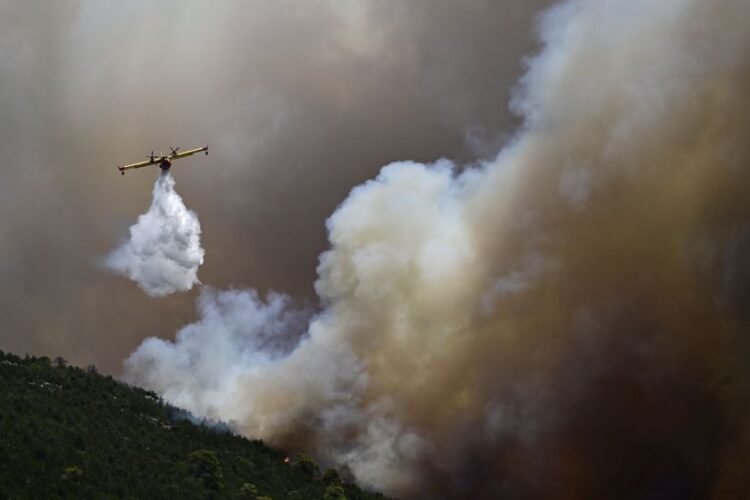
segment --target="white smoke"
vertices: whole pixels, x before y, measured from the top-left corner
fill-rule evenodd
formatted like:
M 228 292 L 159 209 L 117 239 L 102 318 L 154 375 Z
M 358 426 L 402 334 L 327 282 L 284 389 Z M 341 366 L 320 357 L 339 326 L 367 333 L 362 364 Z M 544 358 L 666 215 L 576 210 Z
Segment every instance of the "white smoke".
M 175 181 L 169 173 L 165 172 L 159 176 L 154 186 L 152 203 L 148 211 L 140 216 L 135 224 L 131 226 L 129 239 L 105 258 L 105 265 L 108 269 L 126 276 L 137 283 L 144 292 L 153 297 L 163 297 L 178 291 L 188 291 L 196 284 L 200 283 L 197 276 L 198 269 L 203 262 L 205 252 L 200 243 L 201 228 L 196 213 L 187 209 L 182 199 L 175 190 Z
M 322 305 L 295 347 L 286 351 L 269 347 L 272 337 L 288 330 L 289 301 L 275 295 L 263 302 L 254 291 L 203 294 L 199 307 L 201 320 L 182 329 L 174 342 L 149 338 L 127 361 L 128 378 L 160 392 L 167 399 L 198 414 L 234 422 L 243 433 L 279 444 L 297 444 L 350 469 L 359 481 L 395 494 L 414 495 L 427 470 L 456 470 L 475 445 L 490 465 L 485 477 L 500 478 L 512 472 L 491 469 L 520 463 L 517 478 L 562 478 L 567 474 L 556 461 L 528 458 L 540 433 L 553 431 L 570 406 L 558 401 L 587 387 L 583 362 L 595 347 L 579 348 L 585 337 L 627 336 L 643 327 L 631 316 L 610 324 L 612 306 L 639 308 L 638 321 L 654 320 L 663 339 L 686 330 L 680 313 L 710 302 L 681 250 L 704 236 L 696 210 L 727 201 L 721 190 L 742 180 L 718 184 L 709 194 L 708 181 L 740 175 L 720 158 L 745 156 L 741 140 L 744 80 L 748 67 L 750 2 L 722 0 L 710 7 L 696 0 L 571 0 L 548 12 L 540 25 L 545 49 L 532 61 L 513 106 L 526 118 L 523 130 L 492 162 L 459 173 L 448 160 L 429 165 L 407 162 L 386 166 L 376 179 L 356 188 L 327 222 L 331 248 L 320 257 L 316 287 Z M 509 459 L 492 459 L 494 447 L 512 433 L 514 448 Z M 721 319 L 706 313 L 705 325 L 690 334 L 720 331 Z M 586 367 L 604 370 L 605 361 Z M 734 154 L 717 156 L 716 147 Z M 670 308 L 658 308 L 666 296 Z

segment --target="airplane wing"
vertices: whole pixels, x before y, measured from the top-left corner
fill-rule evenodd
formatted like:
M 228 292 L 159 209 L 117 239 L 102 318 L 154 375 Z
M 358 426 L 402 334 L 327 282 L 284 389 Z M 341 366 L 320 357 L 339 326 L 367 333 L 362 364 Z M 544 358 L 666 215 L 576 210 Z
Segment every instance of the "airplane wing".
M 204 146 L 204 147 L 194 149 L 186 151 L 171 155 L 169 159 L 178 159 L 193 155 L 193 154 L 201 152 L 206 152 L 206 155 L 208 150 L 208 146 Z
M 160 159 L 155 157 L 153 160 L 149 159 L 144 161 L 123 166 L 116 166 L 123 174 L 125 170 L 136 169 L 152 165 L 159 163 Z

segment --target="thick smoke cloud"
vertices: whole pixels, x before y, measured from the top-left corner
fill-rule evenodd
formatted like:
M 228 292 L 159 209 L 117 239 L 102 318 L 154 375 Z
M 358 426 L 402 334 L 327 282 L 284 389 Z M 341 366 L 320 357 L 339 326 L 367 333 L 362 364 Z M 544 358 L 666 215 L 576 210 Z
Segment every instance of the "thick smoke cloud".
M 165 172 L 158 177 L 154 186 L 152 203 L 148 211 L 139 217 L 137 223 L 130 227 L 130 238 L 105 258 L 104 264 L 108 269 L 126 276 L 137 283 L 144 292 L 153 297 L 162 297 L 178 291 L 182 292 L 190 290 L 196 284 L 200 283 L 197 276 L 198 269 L 203 262 L 205 252 L 200 243 L 201 228 L 196 214 L 187 209 L 182 199 L 175 190 L 175 182 L 172 176 Z
M 185 202 L 200 215 L 207 258 L 200 270 L 201 281 L 220 288 L 251 285 L 263 291 L 279 289 L 302 301 L 313 301 L 316 259 L 326 246 L 325 220 L 353 187 L 376 175 L 381 166 L 403 158 L 429 162 L 441 156 L 466 160 L 492 153 L 515 121 L 507 109 L 508 91 L 521 70 L 521 57 L 535 46 L 531 32 L 534 13 L 548 0 L 421 0 L 399 1 L 279 0 L 179 0 L 118 2 L 110 0 L 0 1 L 0 207 L 0 349 L 63 357 L 80 366 L 95 363 L 100 370 L 119 373 L 124 358 L 148 335 L 168 335 L 194 318 L 195 291 L 153 301 L 125 280 L 102 272 L 98 264 L 149 203 L 154 176 L 144 170 L 121 178 L 114 165 L 136 161 L 153 148 L 211 146 L 211 162 L 183 159 L 171 169 Z
M 349 195 L 327 222 L 330 248 L 320 256 L 315 288 L 322 307 L 303 332 L 291 302 L 273 294 L 264 301 L 254 291 L 211 292 L 201 297 L 199 320 L 181 330 L 174 342 L 149 339 L 128 359 L 128 376 L 197 413 L 227 420 L 247 434 L 312 452 L 325 461 L 344 467 L 360 482 L 409 498 L 734 498 L 746 491 L 748 401 L 748 219 L 750 91 L 750 3 L 739 1 L 568 0 L 548 11 L 539 22 L 542 50 L 532 59 L 511 104 L 524 120 L 521 129 L 494 159 L 463 170 L 449 161 L 392 163 Z M 299 342 L 279 349 L 271 340 L 280 333 Z

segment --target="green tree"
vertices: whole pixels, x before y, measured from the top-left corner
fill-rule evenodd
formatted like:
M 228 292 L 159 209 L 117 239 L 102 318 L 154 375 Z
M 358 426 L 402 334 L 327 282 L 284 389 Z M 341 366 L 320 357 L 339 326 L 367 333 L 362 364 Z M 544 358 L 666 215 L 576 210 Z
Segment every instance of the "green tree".
M 300 453 L 296 457 L 294 464 L 294 468 L 302 473 L 307 477 L 311 479 L 316 478 L 319 474 L 319 468 L 316 462 L 309 456 L 305 454 Z
M 340 484 L 332 483 L 327 486 L 324 495 L 324 500 L 347 500 L 347 497 L 345 496 L 343 488 Z
M 321 478 L 322 481 L 327 484 L 340 484 L 342 481 L 339 472 L 333 468 L 328 468 L 323 474 Z
M 61 476 L 61 480 L 66 481 L 73 483 L 76 483 L 80 481 L 83 475 L 83 471 L 77 466 L 73 466 L 71 467 L 67 467 L 63 472 Z
M 203 449 L 192 452 L 188 456 L 188 461 L 191 471 L 196 478 L 199 479 L 206 488 L 217 491 L 223 487 L 223 476 L 220 463 L 214 451 Z
M 256 500 L 257 494 L 257 489 L 254 484 L 245 482 L 240 489 L 237 498 L 240 500 Z

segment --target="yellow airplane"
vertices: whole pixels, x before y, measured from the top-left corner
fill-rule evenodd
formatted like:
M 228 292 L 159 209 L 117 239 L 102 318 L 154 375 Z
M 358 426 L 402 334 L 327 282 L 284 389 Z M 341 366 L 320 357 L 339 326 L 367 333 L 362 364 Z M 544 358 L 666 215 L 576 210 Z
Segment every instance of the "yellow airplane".
M 142 168 L 152 165 L 157 165 L 164 171 L 169 170 L 174 160 L 190 156 L 196 153 L 203 152 L 208 156 L 208 146 L 198 148 L 179 153 L 178 152 L 179 148 L 171 148 L 171 153 L 167 155 L 161 154 L 155 155 L 153 151 L 147 156 L 148 160 L 123 166 L 116 166 L 123 176 L 126 170 Z

